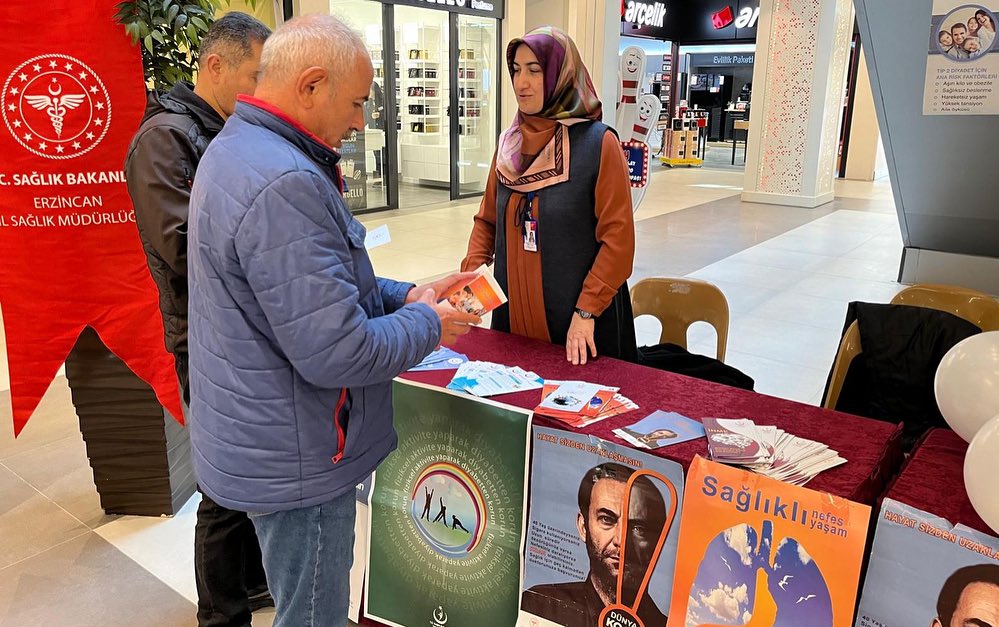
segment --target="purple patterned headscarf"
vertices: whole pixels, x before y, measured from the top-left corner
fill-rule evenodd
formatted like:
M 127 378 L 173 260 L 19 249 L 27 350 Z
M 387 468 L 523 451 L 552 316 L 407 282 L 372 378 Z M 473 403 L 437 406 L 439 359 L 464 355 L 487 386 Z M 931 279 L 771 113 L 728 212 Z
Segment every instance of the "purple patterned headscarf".
M 551 26 L 544 26 L 533 30 L 522 38 L 512 40 L 507 47 L 507 64 L 512 78 L 514 60 L 517 50 L 521 44 L 527 45 L 538 59 L 543 69 L 544 83 L 544 101 L 541 111 L 535 116 L 551 120 L 567 126 L 587 120 L 600 120 L 602 116 L 602 106 L 588 72 L 572 39 L 561 30 Z M 520 128 L 524 115 L 518 111 L 512 124 L 502 135 L 497 153 L 497 167 L 509 178 L 514 178 L 524 173 L 531 163 L 522 163 L 521 150 L 523 139 Z

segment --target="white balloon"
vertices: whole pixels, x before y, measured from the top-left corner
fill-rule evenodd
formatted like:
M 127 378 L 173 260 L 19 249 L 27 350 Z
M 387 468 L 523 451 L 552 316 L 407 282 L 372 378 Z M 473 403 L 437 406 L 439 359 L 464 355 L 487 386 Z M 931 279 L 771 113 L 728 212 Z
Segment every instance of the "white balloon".
M 966 441 L 970 442 L 981 427 L 993 416 L 999 413 L 999 330 L 972 336 L 955 345 L 943 358 L 936 372 L 934 386 L 937 403 L 941 413 L 953 430 Z
M 996 415 L 983 426 L 972 441 L 967 451 L 964 466 L 964 475 L 965 485 L 969 498 L 977 513 L 995 532 L 999 534 L 999 493 L 996 489 L 996 478 L 999 474 L 999 415 Z

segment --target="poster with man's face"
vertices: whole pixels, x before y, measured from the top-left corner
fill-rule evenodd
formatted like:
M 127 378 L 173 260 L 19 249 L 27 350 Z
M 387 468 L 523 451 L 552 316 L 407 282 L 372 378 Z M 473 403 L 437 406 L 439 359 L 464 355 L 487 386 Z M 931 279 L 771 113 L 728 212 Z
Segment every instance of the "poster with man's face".
M 879 515 L 872 553 L 855 627 L 993 627 L 999 625 L 999 539 L 970 529 L 893 500 L 885 498 Z
M 618 612 L 640 618 L 646 627 L 664 626 L 676 553 L 683 484 L 683 470 L 680 464 L 600 439 L 564 431 L 535 427 L 532 432 L 532 455 L 529 515 L 525 543 L 525 568 L 519 625 L 534 626 L 596 627 L 607 614 Z

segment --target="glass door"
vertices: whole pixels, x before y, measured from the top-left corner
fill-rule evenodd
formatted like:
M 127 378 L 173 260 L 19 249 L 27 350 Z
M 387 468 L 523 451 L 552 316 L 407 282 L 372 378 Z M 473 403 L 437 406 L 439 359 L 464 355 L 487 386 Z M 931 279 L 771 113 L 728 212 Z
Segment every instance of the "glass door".
M 350 210 L 356 214 L 388 207 L 386 178 L 386 133 L 387 107 L 385 74 L 387 66 L 385 62 L 382 44 L 383 16 L 382 6 L 378 3 L 361 0 L 329 0 L 328 6 L 314 1 L 308 6 L 302 6 L 312 12 L 326 10 L 346 23 L 362 38 L 369 50 L 374 70 L 374 79 L 368 101 L 365 106 L 365 128 L 341 144 L 341 168 L 345 177 L 348 189 L 345 195 Z
M 399 168 L 399 206 L 403 208 L 448 201 L 450 197 L 451 173 L 450 137 L 447 111 L 450 100 L 450 49 L 449 14 L 445 11 L 398 5 L 394 5 L 394 29 L 397 76 L 396 89 Z
M 456 139 L 456 152 L 453 161 L 451 192 L 454 199 L 484 192 L 497 136 L 497 104 L 498 100 L 497 75 L 506 64 L 497 58 L 498 23 L 496 19 L 457 14 L 457 50 L 453 51 L 456 69 L 452 82 L 454 93 L 452 104 L 458 114 L 452 117 L 452 137 Z

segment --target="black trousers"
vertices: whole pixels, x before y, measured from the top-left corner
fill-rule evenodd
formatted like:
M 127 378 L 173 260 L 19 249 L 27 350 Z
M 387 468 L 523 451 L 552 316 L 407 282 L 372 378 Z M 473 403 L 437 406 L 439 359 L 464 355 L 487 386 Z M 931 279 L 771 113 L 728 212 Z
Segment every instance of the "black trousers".
M 198 627 L 248 627 L 251 623 L 251 609 L 247 598 L 264 591 L 267 587 L 258 540 L 252 523 L 246 513 L 227 509 L 215 503 L 202 493 L 195 530 L 195 572 L 198 595 Z

